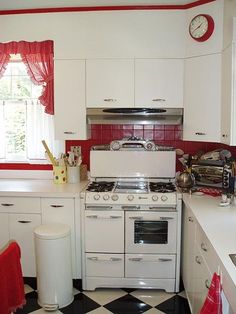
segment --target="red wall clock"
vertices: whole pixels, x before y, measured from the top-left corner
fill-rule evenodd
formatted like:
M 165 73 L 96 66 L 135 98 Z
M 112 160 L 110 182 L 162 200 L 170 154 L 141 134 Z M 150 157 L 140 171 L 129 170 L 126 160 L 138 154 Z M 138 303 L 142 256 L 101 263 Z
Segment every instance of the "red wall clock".
M 192 19 L 189 25 L 189 32 L 192 38 L 197 41 L 200 42 L 206 41 L 212 34 L 214 30 L 214 22 L 213 18 L 209 15 L 205 14 L 199 14 Z

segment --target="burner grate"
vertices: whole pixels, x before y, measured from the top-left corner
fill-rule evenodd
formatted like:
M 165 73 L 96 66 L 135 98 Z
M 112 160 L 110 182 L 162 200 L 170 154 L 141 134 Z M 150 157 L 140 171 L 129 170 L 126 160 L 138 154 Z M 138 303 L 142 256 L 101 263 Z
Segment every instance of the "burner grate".
M 168 193 L 175 192 L 176 190 L 176 189 L 175 185 L 171 182 L 150 182 L 149 184 L 149 188 L 151 192 Z
M 111 182 L 103 181 L 97 182 L 93 181 L 95 182 L 91 182 L 88 186 L 86 190 L 92 192 L 109 192 L 113 190 L 115 183 L 116 182 Z

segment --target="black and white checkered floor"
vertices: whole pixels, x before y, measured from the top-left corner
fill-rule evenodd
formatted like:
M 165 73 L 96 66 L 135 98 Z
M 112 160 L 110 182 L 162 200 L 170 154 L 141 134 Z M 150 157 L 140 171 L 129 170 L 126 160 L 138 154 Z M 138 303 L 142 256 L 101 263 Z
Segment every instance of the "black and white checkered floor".
M 111 313 L 118 314 L 134 314 L 138 313 L 153 314 L 159 314 L 163 313 L 172 314 L 190 314 L 190 310 L 188 304 L 184 291 L 177 294 L 171 293 L 167 293 L 161 290 L 147 290 L 125 289 L 97 289 L 94 291 L 85 291 L 74 289 L 74 301 L 68 306 L 56 311 L 51 312 L 57 314 L 82 314 L 86 313 L 97 314 L 107 314 Z M 37 292 L 28 285 L 25 285 L 26 298 L 27 302 L 23 309 L 17 310 L 16 314 L 24 314 L 28 313 L 37 314 L 43 314 L 50 313 L 44 311 L 37 303 Z

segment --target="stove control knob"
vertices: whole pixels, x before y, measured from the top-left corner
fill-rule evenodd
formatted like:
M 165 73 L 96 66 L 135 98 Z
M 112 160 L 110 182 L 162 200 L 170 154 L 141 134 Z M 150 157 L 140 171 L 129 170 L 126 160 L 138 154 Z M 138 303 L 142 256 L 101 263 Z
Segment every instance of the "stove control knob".
M 162 195 L 161 198 L 162 201 L 164 202 L 168 200 L 168 197 L 166 195 Z
M 157 195 L 153 195 L 152 198 L 153 201 L 158 201 L 158 196 Z
M 118 199 L 118 195 L 117 194 L 113 194 L 115 195 L 111 195 L 113 196 L 111 197 L 113 201 L 117 201 Z
M 106 193 L 103 197 L 103 198 L 106 202 L 109 198 L 109 195 L 107 194 Z
M 94 196 L 94 200 L 99 200 L 100 199 L 100 195 L 99 194 L 95 194 Z
M 132 195 L 128 195 L 127 197 L 128 201 L 132 201 L 134 198 L 134 196 Z

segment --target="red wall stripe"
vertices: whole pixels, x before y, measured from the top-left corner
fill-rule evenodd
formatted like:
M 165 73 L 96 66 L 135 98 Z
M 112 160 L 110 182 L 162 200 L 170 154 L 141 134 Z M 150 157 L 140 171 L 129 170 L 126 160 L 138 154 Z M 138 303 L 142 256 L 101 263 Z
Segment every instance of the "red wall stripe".
M 52 170 L 52 166 L 51 165 L 41 164 L 36 164 L 18 163 L 0 163 L 0 170 Z
M 197 0 L 199 1 L 195 1 L 188 4 L 180 5 L 137 5 L 115 6 L 96 6 L 74 7 L 51 8 L 26 9 L 12 10 L 0 10 L 0 15 L 26 14 L 50 13 L 72 12 L 103 11 L 112 11 L 135 10 L 183 10 L 198 6 L 204 4 L 216 1 L 217 0 Z

